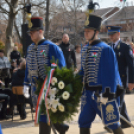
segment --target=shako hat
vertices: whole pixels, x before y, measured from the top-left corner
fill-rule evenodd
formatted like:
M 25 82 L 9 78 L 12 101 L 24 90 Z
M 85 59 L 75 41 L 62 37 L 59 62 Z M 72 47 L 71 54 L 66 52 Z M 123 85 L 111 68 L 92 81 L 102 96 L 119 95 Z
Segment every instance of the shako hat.
M 30 31 L 43 30 L 43 18 L 41 17 L 32 17 L 31 19 L 32 27 L 30 28 L 29 29 L 28 33 Z
M 102 18 L 93 14 L 89 14 L 89 18 L 88 16 L 87 19 L 85 23 L 85 28 L 87 28 L 95 30 L 100 31 Z

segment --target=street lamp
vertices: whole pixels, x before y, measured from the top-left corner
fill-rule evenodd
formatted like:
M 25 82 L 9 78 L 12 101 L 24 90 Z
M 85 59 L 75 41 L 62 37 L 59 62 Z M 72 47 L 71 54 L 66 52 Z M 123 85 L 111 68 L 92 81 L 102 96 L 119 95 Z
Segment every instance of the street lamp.
M 31 26 L 32 28 L 31 18 L 32 14 L 31 16 L 31 9 L 32 5 L 29 3 L 24 6 L 24 10 L 26 14 L 26 18 L 28 22 L 28 24 L 26 23 L 27 24 L 22 24 L 22 36 L 23 50 L 24 57 L 26 57 L 27 52 L 27 48 L 31 43 L 32 45 L 32 41 L 30 37 L 27 33 L 27 31 L 28 31 Z

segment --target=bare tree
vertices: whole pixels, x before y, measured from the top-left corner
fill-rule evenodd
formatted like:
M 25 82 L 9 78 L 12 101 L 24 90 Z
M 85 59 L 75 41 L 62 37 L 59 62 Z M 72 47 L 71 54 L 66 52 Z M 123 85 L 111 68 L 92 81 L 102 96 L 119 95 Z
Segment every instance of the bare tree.
M 58 5 L 57 5 L 59 10 L 54 15 L 51 19 L 50 30 L 51 28 L 51 36 L 58 36 L 58 37 L 65 32 L 66 32 L 70 35 L 70 39 L 73 43 L 74 44 L 80 43 L 80 40 L 81 36 L 80 32 L 83 31 L 83 27 L 84 23 L 83 20 L 85 20 L 85 13 L 82 12 L 82 8 L 88 3 L 85 3 L 85 0 L 59 0 L 62 2 Z
M 10 2 L 7 0 L 3 0 L 2 2 L 1 0 L 0 7 L 0 12 L 1 12 L 7 15 L 8 21 L 6 32 L 6 41 L 5 46 L 6 50 L 6 54 L 9 56 L 11 49 L 13 45 L 12 37 L 13 35 L 13 29 L 14 21 L 15 17 L 18 12 L 17 8 L 18 6 L 18 0 L 11 0 Z
M 33 0 L 29 1 L 29 0 L 28 1 L 24 0 L 1 0 L 0 3 L 0 13 L 4 13 L 6 18 L 7 18 L 8 21 L 6 31 L 6 37 L 5 48 L 7 56 L 9 56 L 10 53 L 13 45 L 14 45 L 13 40 L 13 31 L 15 27 L 15 29 L 17 34 L 21 42 L 20 27 L 18 30 L 18 23 L 15 21 L 16 17 L 17 17 L 17 21 L 19 18 L 19 21 L 23 20 L 23 24 L 25 21 L 25 13 L 23 12 L 23 8 L 27 2 L 31 2 L 33 6 L 38 7 L 41 5 L 43 5 L 44 1 L 45 0 L 38 0 L 40 1 Z M 20 11 L 21 17 L 19 14 L 18 18 L 17 15 Z

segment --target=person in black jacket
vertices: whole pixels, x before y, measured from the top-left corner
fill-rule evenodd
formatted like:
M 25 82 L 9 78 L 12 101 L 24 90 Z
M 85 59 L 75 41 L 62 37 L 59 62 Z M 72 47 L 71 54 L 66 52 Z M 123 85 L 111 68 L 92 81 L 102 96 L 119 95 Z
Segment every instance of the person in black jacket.
M 24 58 L 20 63 L 20 69 L 18 69 L 14 74 L 13 72 L 12 81 L 12 87 L 17 86 L 23 86 L 25 75 L 26 62 Z M 17 105 L 18 109 L 21 119 L 25 119 L 26 117 L 25 107 L 25 103 L 23 103 L 24 101 L 25 100 L 24 96 L 20 95 L 19 96 L 18 100 L 19 98 L 19 102 L 23 102 L 22 103 Z
M 10 57 L 11 61 L 16 60 L 17 64 L 18 65 L 19 65 L 19 61 L 21 56 L 19 52 L 18 53 L 18 49 L 17 46 L 14 46 L 13 50 L 10 55 Z
M 112 43 L 110 44 L 114 51 L 116 55 L 118 63 L 120 78 L 121 76 L 121 80 L 125 90 L 124 89 L 124 93 L 121 95 L 120 100 L 120 111 L 121 115 L 123 115 L 126 119 L 130 121 L 129 117 L 128 116 L 125 102 L 124 97 L 126 90 L 127 86 L 129 89 L 130 90 L 132 90 L 134 86 L 134 82 L 133 69 L 133 53 L 131 48 L 130 45 L 128 45 L 124 43 L 120 40 L 120 28 L 122 27 L 116 26 L 107 26 L 108 32 L 109 37 Z M 130 127 L 125 121 L 121 120 L 121 126 L 122 128 L 126 128 Z M 127 73 L 127 67 L 128 69 L 128 76 Z M 127 81 L 127 76 L 128 78 L 128 84 Z
M 62 41 L 62 43 L 58 46 L 62 49 L 66 63 L 67 68 L 71 68 L 74 64 L 75 71 L 76 69 L 76 61 L 75 52 L 72 45 L 69 43 L 69 38 L 68 34 L 63 34 Z

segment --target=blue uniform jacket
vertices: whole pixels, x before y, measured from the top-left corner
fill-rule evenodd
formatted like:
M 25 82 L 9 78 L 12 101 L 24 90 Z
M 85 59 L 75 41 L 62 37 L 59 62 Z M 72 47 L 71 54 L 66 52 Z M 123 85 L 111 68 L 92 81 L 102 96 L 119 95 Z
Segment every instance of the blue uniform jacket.
M 115 93 L 117 88 L 117 85 L 122 85 L 120 77 L 118 70 L 118 64 L 114 52 L 111 47 L 104 43 L 104 42 L 99 41 L 96 43 L 93 44 L 95 45 L 89 45 L 89 44 L 84 47 L 82 51 L 82 69 L 81 73 L 83 76 L 83 81 L 88 84 L 89 87 L 93 87 L 102 86 L 102 93 L 105 93 L 107 87 L 108 88 L 110 89 L 110 93 Z
M 47 66 L 51 66 L 50 60 L 52 59 L 52 55 L 53 56 L 56 58 L 54 59 L 59 61 L 58 62 L 59 67 L 63 67 L 67 64 L 65 64 L 65 60 L 61 49 L 56 45 L 52 42 L 44 39 L 45 40 L 41 40 L 36 46 L 34 43 L 29 46 L 27 51 L 26 66 L 25 77 L 24 81 L 24 85 L 31 86 L 31 92 L 34 92 L 36 89 L 36 82 L 38 78 L 45 80 L 46 75 L 45 71 L 45 65 Z M 46 116 L 41 114 L 40 121 L 46 122 Z

